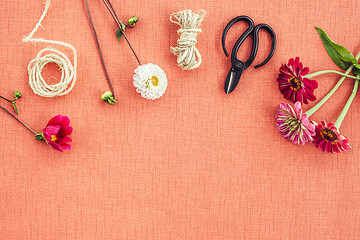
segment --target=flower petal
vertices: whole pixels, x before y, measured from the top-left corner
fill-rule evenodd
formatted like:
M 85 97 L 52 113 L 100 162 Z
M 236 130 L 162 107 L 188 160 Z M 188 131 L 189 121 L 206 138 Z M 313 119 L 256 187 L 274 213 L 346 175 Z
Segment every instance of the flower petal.
M 48 134 L 49 133 L 51 135 L 57 135 L 59 132 L 61 128 L 61 126 L 59 125 L 49 125 L 45 128 Z
M 304 76 L 308 74 L 309 73 L 309 69 L 310 68 L 306 67 L 305 68 L 304 67 L 300 73 L 301 76 Z
M 326 152 L 339 153 L 342 151 L 347 151 L 351 149 L 350 145 L 348 143 L 348 138 L 340 134 L 334 124 L 335 123 L 327 123 L 323 121 L 321 122 L 322 123 L 317 125 L 315 130 L 316 134 L 314 138 L 314 144 L 320 149 L 325 151 Z
M 141 96 L 145 98 L 154 100 L 158 98 L 164 94 L 166 90 L 167 86 L 167 80 L 165 72 L 157 65 L 151 64 L 153 63 L 149 63 L 140 66 L 135 69 L 135 73 L 132 78 L 134 79 L 133 84 L 136 88 L 136 92 L 141 93 Z M 156 80 L 154 85 L 154 79 Z
M 65 126 L 69 125 L 70 121 L 70 119 L 66 116 L 58 115 L 56 116 L 49 120 L 49 121 L 47 125 L 47 126 L 50 125 L 56 125 Z
M 61 144 L 62 149 L 66 150 L 70 150 L 71 149 L 71 145 L 67 144 Z
M 66 116 L 62 116 L 60 125 L 63 127 L 65 126 L 69 126 L 70 122 L 70 119 Z
M 49 120 L 47 126 L 52 125 L 60 125 L 62 117 L 61 115 L 58 115 L 54 117 Z
M 277 80 L 279 88 L 281 92 L 284 96 L 284 98 L 288 99 L 295 103 L 297 101 L 307 104 L 308 100 L 313 101 L 317 99 L 313 93 L 318 86 L 317 81 L 306 78 L 302 78 L 309 73 L 309 67 L 303 67 L 303 65 L 300 61 L 299 57 L 294 58 L 289 59 L 288 64 L 283 64 L 279 69 L 279 74 Z
M 62 127 L 59 132 L 57 136 L 60 137 L 64 137 L 71 134 L 73 130 L 74 129 L 70 126 L 64 126 L 66 127 Z
M 279 106 L 278 112 L 276 115 L 276 122 L 278 129 L 282 134 L 282 136 L 286 138 L 295 144 L 300 144 L 304 145 L 305 143 L 313 140 L 312 136 L 316 133 L 312 130 L 316 127 L 312 124 L 311 124 L 307 117 L 307 115 L 302 113 L 301 104 L 300 102 L 295 102 L 295 110 L 288 104 L 284 103 L 280 103 Z
M 51 134 L 49 134 L 49 132 L 45 129 L 43 129 L 43 133 L 44 137 L 45 138 L 47 142 L 51 141 Z
M 72 140 L 71 138 L 66 136 L 66 137 L 59 138 L 56 140 L 56 144 L 57 143 L 61 145 L 66 144 L 73 141 Z
M 63 152 L 61 145 L 54 142 L 48 142 L 49 145 L 55 149 L 61 152 Z

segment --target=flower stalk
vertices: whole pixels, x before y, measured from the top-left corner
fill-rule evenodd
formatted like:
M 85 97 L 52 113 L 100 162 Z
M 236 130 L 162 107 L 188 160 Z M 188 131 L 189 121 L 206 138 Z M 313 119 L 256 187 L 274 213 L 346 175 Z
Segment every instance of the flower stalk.
M 142 64 L 139 58 L 131 44 L 124 31 L 122 27 L 118 17 L 110 1 L 111 0 L 103 0 L 104 3 L 115 21 L 117 25 L 122 33 L 122 34 L 126 40 L 129 46 L 137 60 L 139 64 L 139 65 L 143 65 Z
M 39 134 L 31 128 L 26 124 L 19 119 L 14 115 L 11 113 L 6 109 L 2 106 L 0 104 L 0 108 L 1 108 L 11 116 L 23 125 L 33 133 L 36 135 Z
M 111 92 L 114 99 L 115 99 L 115 95 L 114 91 L 109 75 L 106 67 L 105 62 L 101 49 L 97 34 L 95 27 L 93 23 L 89 8 L 87 0 L 85 0 L 85 3 L 86 7 L 90 22 L 92 29 L 94 33 L 95 38 L 98 49 L 98 50 L 100 57 L 103 68 L 106 78 L 107 81 Z
M 312 78 L 323 74 L 332 73 L 340 75 L 344 77 L 355 79 L 357 79 L 357 76 L 354 76 L 343 73 L 337 71 L 331 70 L 324 70 L 320 71 L 310 74 L 303 76 L 307 78 Z
M 355 96 L 358 90 L 359 83 L 359 79 L 357 79 L 354 84 L 353 90 L 350 96 L 343 109 L 338 118 L 334 124 L 335 127 L 339 130 L 340 127 L 348 111 Z M 359 78 L 359 75 L 358 76 Z
M 17 99 L 11 100 L 6 98 L 2 96 L 0 96 L 0 98 L 1 98 L 11 103 Z
M 309 117 L 315 113 L 330 97 L 334 94 L 343 82 L 344 81 L 346 77 L 344 75 L 337 83 L 329 93 L 320 101 L 312 108 L 305 113 Z M 345 75 L 348 75 L 350 73 L 354 66 L 353 65 L 349 67 L 345 73 Z M 357 61 L 360 57 L 360 51 L 356 57 L 356 59 Z

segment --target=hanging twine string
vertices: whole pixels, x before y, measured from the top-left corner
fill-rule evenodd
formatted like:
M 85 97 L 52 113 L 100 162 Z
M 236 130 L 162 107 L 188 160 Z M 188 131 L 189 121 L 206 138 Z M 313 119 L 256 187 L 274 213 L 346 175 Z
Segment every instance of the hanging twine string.
M 42 27 L 41 23 L 45 17 L 50 5 L 50 0 L 47 0 L 45 8 L 38 22 L 35 27 L 29 35 L 23 39 L 23 42 L 45 43 L 52 44 L 57 44 L 69 48 L 73 51 L 74 57 L 73 65 L 66 55 L 58 50 L 50 47 L 47 47 L 41 50 L 35 58 L 28 64 L 29 82 L 30 86 L 34 92 L 34 93 L 44 97 L 49 97 L 62 96 L 67 94 L 71 91 L 75 84 L 76 80 L 77 56 L 75 48 L 71 45 L 65 42 L 41 39 L 32 38 L 34 34 L 35 34 L 39 27 Z M 47 63 L 54 63 L 58 66 L 61 71 L 61 79 L 58 83 L 50 85 L 46 83 L 46 82 L 42 76 L 42 71 Z
M 177 62 L 180 67 L 185 70 L 190 70 L 195 69 L 199 67 L 202 61 L 201 56 L 199 52 L 195 46 L 197 42 L 197 34 L 203 31 L 199 27 L 200 23 L 204 20 L 206 13 L 204 10 L 200 10 L 198 13 L 194 13 L 190 10 L 185 10 L 174 13 L 170 15 L 170 21 L 177 24 L 181 27 L 177 32 L 180 37 L 177 42 L 177 47 L 171 47 L 171 51 L 177 56 Z

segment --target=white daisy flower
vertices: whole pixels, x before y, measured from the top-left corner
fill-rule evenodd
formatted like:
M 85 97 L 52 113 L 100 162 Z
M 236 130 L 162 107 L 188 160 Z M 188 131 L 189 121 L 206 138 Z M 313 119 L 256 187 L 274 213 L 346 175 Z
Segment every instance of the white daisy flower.
M 160 97 L 164 94 L 167 87 L 167 80 L 165 72 L 157 65 L 150 63 L 141 65 L 135 69 L 135 73 L 133 77 L 134 81 L 133 82 L 137 92 L 140 93 L 143 98 L 154 100 Z

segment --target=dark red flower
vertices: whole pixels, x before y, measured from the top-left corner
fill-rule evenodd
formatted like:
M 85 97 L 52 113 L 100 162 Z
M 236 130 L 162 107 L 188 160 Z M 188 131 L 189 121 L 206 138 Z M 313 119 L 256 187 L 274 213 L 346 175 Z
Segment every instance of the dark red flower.
M 72 132 L 73 128 L 69 126 L 70 120 L 67 116 L 58 115 L 49 120 L 48 124 L 47 124 L 45 129 L 43 131 L 43 135 L 47 143 L 55 149 L 62 152 L 64 148 L 66 150 L 71 150 L 71 145 L 67 143 L 72 142 L 72 138 L 68 137 Z
M 289 59 L 288 64 L 284 64 L 280 67 L 279 72 L 280 70 L 279 76 L 277 79 L 280 91 L 284 96 L 287 99 L 291 100 L 293 103 L 298 102 L 308 104 L 308 100 L 313 101 L 317 99 L 314 94 L 314 90 L 318 87 L 317 81 L 306 78 L 303 77 L 309 73 L 309 67 L 303 67 L 303 64 L 300 62 L 299 57 Z
M 317 125 L 315 129 L 314 144 L 320 149 L 326 152 L 339 153 L 342 151 L 347 151 L 351 149 L 351 147 L 349 144 L 349 140 L 346 136 L 340 135 L 340 134 L 334 124 L 335 123 L 327 123 L 323 121 L 322 120 L 321 124 Z

